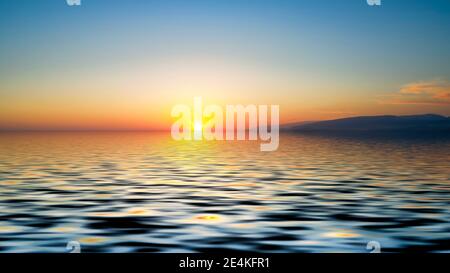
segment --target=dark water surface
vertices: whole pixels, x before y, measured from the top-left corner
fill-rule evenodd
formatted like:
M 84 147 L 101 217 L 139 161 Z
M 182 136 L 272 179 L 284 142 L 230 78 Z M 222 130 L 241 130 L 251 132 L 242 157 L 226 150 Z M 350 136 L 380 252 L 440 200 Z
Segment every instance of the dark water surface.
M 413 251 L 450 252 L 450 139 L 355 139 L 282 134 L 279 151 L 270 153 L 259 152 L 259 142 L 174 142 L 168 134 L 154 133 L 1 133 L 0 138 L 0 252 L 66 252 L 67 241 L 79 241 L 83 252 L 217 252 L 234 250 L 270 252 L 368 252 L 365 245 L 370 241 L 379 241 L 382 252 Z

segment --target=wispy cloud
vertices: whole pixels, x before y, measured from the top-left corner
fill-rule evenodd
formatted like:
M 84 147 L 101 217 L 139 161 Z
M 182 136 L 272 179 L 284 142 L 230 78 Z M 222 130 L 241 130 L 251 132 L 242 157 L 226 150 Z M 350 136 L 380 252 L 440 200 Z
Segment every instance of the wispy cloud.
M 424 104 L 441 105 L 445 105 L 450 104 L 450 83 L 446 81 L 440 80 L 433 80 L 431 81 L 424 81 L 416 82 L 404 85 L 400 89 L 397 93 L 387 96 L 380 102 L 386 104 Z
M 356 113 L 352 111 L 330 110 L 324 110 L 322 111 L 317 111 L 317 113 L 321 114 L 332 115 L 336 115 L 340 116 L 345 115 L 353 115 Z

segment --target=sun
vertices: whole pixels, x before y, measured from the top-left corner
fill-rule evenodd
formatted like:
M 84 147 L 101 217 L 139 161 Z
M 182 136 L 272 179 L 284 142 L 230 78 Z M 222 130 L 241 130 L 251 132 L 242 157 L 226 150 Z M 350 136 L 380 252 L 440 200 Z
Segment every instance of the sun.
M 196 121 L 194 124 L 194 132 L 202 132 L 203 126 L 201 121 Z

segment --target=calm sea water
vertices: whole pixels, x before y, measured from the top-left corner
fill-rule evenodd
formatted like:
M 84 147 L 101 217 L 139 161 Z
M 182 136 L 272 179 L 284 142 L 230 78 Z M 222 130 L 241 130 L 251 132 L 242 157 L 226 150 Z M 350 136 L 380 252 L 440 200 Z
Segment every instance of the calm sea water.
M 366 246 L 369 241 L 380 242 L 382 252 L 415 251 L 450 252 L 450 139 L 365 139 L 324 137 L 283 134 L 278 152 L 261 153 L 257 142 L 174 142 L 168 134 L 153 133 L 2 133 L 0 137 L 0 252 L 67 252 L 66 245 L 69 241 L 78 241 L 81 245 L 81 252 L 198 252 L 249 251 L 272 252 L 368 252 Z

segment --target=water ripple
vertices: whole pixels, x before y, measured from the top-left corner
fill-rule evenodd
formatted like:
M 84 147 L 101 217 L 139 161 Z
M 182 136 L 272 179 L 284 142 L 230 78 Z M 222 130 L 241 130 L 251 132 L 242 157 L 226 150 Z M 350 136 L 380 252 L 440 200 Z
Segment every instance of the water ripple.
M 65 252 L 66 242 L 78 240 L 84 252 L 217 252 L 240 251 L 275 252 L 366 252 L 366 243 L 373 240 L 380 241 L 383 251 L 450 252 L 450 140 L 389 140 L 340 138 L 283 134 L 278 152 L 261 153 L 256 142 L 174 142 L 166 134 L 152 133 L 24 133 L 18 134 L 6 133 L 0 135 L 0 252 Z

